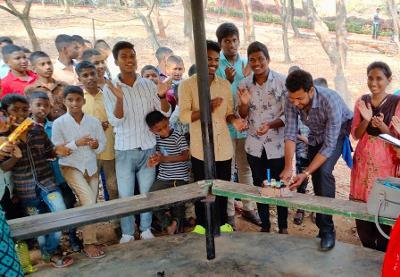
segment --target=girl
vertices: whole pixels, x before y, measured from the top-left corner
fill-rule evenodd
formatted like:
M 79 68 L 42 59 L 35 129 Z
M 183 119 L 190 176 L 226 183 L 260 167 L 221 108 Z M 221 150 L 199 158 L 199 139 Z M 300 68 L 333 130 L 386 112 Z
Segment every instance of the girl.
M 396 172 L 397 159 L 393 148 L 382 140 L 378 138 L 379 134 L 385 133 L 393 135 L 394 131 L 391 121 L 394 115 L 400 116 L 399 96 L 391 95 L 386 92 L 386 88 L 390 84 L 392 74 L 388 65 L 382 62 L 374 62 L 368 66 L 367 70 L 368 82 L 368 87 L 371 93 L 364 95 L 356 102 L 353 122 L 352 127 L 352 135 L 354 139 L 359 141 L 354 154 L 354 163 L 351 174 L 350 199 L 358 201 L 366 202 L 375 180 L 379 177 L 384 178 L 390 176 L 395 176 Z M 382 251 L 386 251 L 387 240 L 380 235 L 374 223 L 360 220 L 356 220 L 357 231 L 363 246 Z M 382 226 L 386 233 L 390 232 L 390 226 Z

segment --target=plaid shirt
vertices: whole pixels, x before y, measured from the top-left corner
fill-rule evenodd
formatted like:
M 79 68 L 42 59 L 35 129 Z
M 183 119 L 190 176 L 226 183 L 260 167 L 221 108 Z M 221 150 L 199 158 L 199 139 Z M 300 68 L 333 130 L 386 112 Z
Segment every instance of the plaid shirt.
M 343 100 L 336 91 L 321 87 L 315 87 L 315 92 L 312 101 L 312 107 L 308 114 L 305 110 L 298 110 L 290 101 L 286 101 L 285 114 L 286 118 L 285 135 L 285 140 L 289 140 L 296 142 L 299 128 L 298 127 L 298 116 L 300 115 L 301 121 L 310 128 L 309 138 L 309 145 L 314 146 L 321 144 L 323 144 L 319 152 L 322 155 L 329 158 L 335 149 L 337 142 L 337 140 L 341 132 L 342 124 L 352 120 L 353 114 L 346 105 Z
M 49 159 L 54 158 L 53 145 L 47 136 L 42 126 L 36 124 L 28 131 L 26 143 L 21 141 L 18 145 L 22 152 L 22 158 L 18 160 L 14 167 L 12 169 L 12 178 L 16 196 L 23 202 L 34 201 L 38 199 L 36 188 L 37 186 L 47 192 L 52 192 L 58 188 L 55 182 L 51 165 Z

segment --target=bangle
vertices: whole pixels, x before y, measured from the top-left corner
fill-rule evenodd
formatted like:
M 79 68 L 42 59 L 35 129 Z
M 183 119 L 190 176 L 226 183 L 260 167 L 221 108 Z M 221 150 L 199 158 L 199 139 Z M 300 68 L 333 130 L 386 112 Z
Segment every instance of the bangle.
M 165 99 L 166 97 L 166 95 L 162 96 L 161 96 L 157 94 L 160 100 L 161 99 Z
M 310 172 L 306 171 L 308 170 L 303 170 L 303 172 L 302 173 L 306 175 L 307 178 L 311 175 Z

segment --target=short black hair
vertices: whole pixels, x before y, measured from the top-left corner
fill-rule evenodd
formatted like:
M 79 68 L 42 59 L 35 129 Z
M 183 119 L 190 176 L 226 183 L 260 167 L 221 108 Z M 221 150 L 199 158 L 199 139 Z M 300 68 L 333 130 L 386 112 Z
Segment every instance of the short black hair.
M 125 41 L 118 41 L 114 46 L 112 50 L 112 53 L 115 60 L 119 59 L 118 58 L 119 51 L 123 49 L 130 49 L 134 51 L 136 54 L 135 48 L 134 50 L 134 45 L 132 43 Z
M 175 55 L 170 55 L 172 56 L 169 56 L 166 62 L 166 64 L 173 64 L 184 65 L 184 63 L 183 59 L 179 56 Z
M 141 76 L 143 76 L 144 72 L 148 70 L 152 70 L 156 72 L 157 75 L 159 75 L 159 73 L 156 67 L 152 65 L 145 65 L 141 70 Z
M 196 64 L 192 64 L 188 71 L 188 73 L 189 77 L 197 73 L 197 69 Z
M 42 51 L 37 51 L 33 52 L 30 56 L 29 59 L 32 65 L 35 61 L 40 58 L 50 58 L 48 54 Z
M 58 52 L 60 52 L 63 48 L 68 46 L 75 42 L 75 40 L 70 36 L 65 34 L 61 34 L 57 36 L 55 40 L 55 45 L 57 49 Z
M 386 63 L 380 61 L 376 61 L 372 63 L 367 67 L 367 74 L 369 74 L 371 70 L 376 69 L 378 69 L 382 71 L 382 72 L 388 79 L 392 77 L 392 72 L 390 68 Z
M 104 40 L 102 39 L 98 39 L 100 40 L 96 40 L 94 44 L 94 48 L 98 50 L 100 49 L 111 50 L 111 48 L 108 43 Z
M 4 61 L 6 61 L 9 55 L 10 55 L 15 52 L 23 51 L 22 47 L 12 44 L 8 45 L 7 45 L 2 48 L 2 54 Z
M 294 71 L 297 70 L 301 69 L 299 66 L 295 65 L 293 66 L 291 66 L 288 70 L 288 74 L 289 74 Z
M 96 49 L 90 48 L 92 49 L 87 49 L 83 51 L 81 59 L 83 60 L 81 61 L 88 61 L 94 56 L 98 56 L 100 55 L 101 57 L 101 53 Z
M 76 65 L 75 70 L 78 76 L 80 76 L 83 70 L 86 69 L 92 69 L 96 70 L 96 68 L 94 64 L 88 61 L 84 61 L 80 62 L 80 63 Z
M 20 102 L 29 105 L 29 103 L 26 97 L 20 94 L 12 93 L 4 96 L 1 101 L 1 108 L 5 111 L 12 105 L 18 102 Z
M 0 44 L 3 43 L 14 44 L 13 40 L 9 37 L 5 36 L 0 36 Z
M 247 56 L 249 56 L 254 53 L 258 52 L 262 52 L 267 59 L 270 60 L 270 57 L 268 49 L 266 45 L 258 41 L 255 41 L 250 44 L 247 49 Z
M 78 35 L 73 35 L 72 38 L 73 40 L 82 46 L 83 46 L 85 42 L 82 36 Z
M 158 123 L 165 119 L 167 119 L 168 118 L 161 113 L 161 112 L 156 110 L 151 112 L 146 115 L 145 120 L 150 129 Z
M 296 70 L 292 72 L 287 76 L 286 80 L 285 85 L 289 92 L 295 92 L 301 89 L 302 89 L 306 92 L 310 92 L 311 87 L 315 86 L 313 84 L 313 80 L 312 76 L 309 72 L 299 69 L 301 70 Z
M 223 23 L 217 27 L 216 34 L 218 41 L 218 43 L 221 43 L 222 39 L 227 37 L 230 36 L 236 35 L 239 39 L 239 31 L 235 24 L 228 22 L 227 23 Z
M 210 50 L 214 51 L 218 53 L 220 53 L 221 49 L 218 43 L 214 41 L 210 40 L 208 40 L 206 41 L 207 51 Z
M 70 94 L 77 94 L 83 97 L 84 97 L 84 93 L 82 89 L 82 88 L 78 87 L 80 86 L 69 85 L 68 86 L 64 88 L 64 98 L 65 98 Z
M 21 47 L 23 52 L 27 54 L 31 54 L 32 52 L 29 48 L 23 47 Z
M 84 39 L 84 41 L 85 45 L 87 43 L 91 44 L 93 43 L 89 40 L 88 39 Z
M 328 83 L 326 79 L 321 77 L 319 78 L 317 78 L 313 80 L 314 86 L 319 86 L 323 87 L 328 88 Z
M 160 47 L 156 50 L 155 54 L 156 58 L 158 61 L 159 62 L 163 59 L 166 54 L 172 54 L 173 52 L 173 50 L 167 47 Z
M 50 101 L 48 94 L 42 91 L 35 91 L 30 94 L 29 93 L 28 99 L 31 104 L 33 100 L 37 99 L 41 99 Z

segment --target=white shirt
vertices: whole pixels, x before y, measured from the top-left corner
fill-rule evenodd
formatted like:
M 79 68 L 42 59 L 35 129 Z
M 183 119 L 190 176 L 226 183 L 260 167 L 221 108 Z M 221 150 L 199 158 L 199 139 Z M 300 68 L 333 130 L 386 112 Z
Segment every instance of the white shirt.
M 113 81 L 114 85 L 119 84 L 124 92 L 123 103 L 123 117 L 119 119 L 114 116 L 114 113 L 116 98 L 106 84 L 103 88 L 104 102 L 109 122 L 114 127 L 115 137 L 115 150 L 121 150 L 119 151 L 130 150 L 140 148 L 143 150 L 152 149 L 156 144 L 156 139 L 154 134 L 149 129 L 145 121 L 146 115 L 154 110 L 158 110 L 166 116 L 170 116 L 170 110 L 166 113 L 162 112 L 160 100 L 158 96 L 158 90 L 156 86 L 152 81 L 143 78 L 137 74 L 136 80 L 132 87 L 121 82 L 118 77 Z
M 106 61 L 106 65 L 109 72 L 111 76 L 108 76 L 112 79 L 116 78 L 120 72 L 120 71 L 119 67 L 115 64 L 115 60 L 112 54 L 110 54 L 107 59 Z
M 65 166 L 74 167 L 84 174 L 86 170 L 89 176 L 91 176 L 97 172 L 97 160 L 96 155 L 101 153 L 104 150 L 106 142 L 106 138 L 103 129 L 99 120 L 94 117 L 84 114 L 84 115 L 79 125 L 72 116 L 68 112 L 54 121 L 52 131 L 52 141 L 54 145 L 57 145 L 67 143 L 66 146 L 72 150 L 72 154 L 66 157 L 59 158 L 59 164 Z M 99 145 L 97 149 L 92 149 L 88 146 L 76 146 L 75 141 L 85 136 L 89 134 L 92 138 L 97 139 Z

